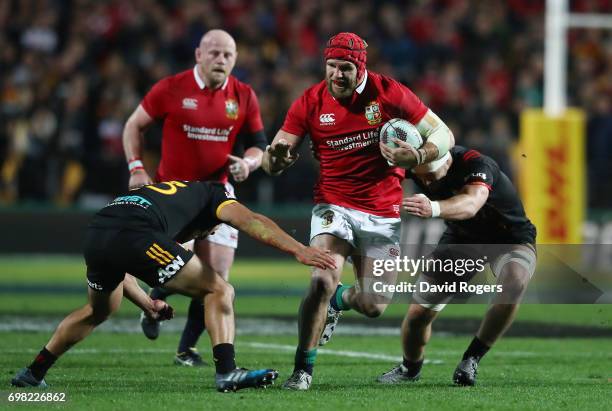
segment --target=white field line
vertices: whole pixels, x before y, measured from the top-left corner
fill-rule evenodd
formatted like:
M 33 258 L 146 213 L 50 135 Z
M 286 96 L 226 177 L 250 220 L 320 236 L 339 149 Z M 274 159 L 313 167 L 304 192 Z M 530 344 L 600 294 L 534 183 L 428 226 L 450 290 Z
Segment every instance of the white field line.
M 389 361 L 396 362 L 402 362 L 402 356 L 393 356 L 384 354 L 355 351 L 337 350 L 318 348 L 317 354 L 338 356 L 343 357 L 368 359 Z M 296 347 L 291 345 L 262 343 L 256 342 L 244 342 L 240 345 L 244 345 L 252 348 L 265 349 L 273 349 L 282 351 L 293 352 L 295 351 Z M 430 364 L 442 364 L 444 361 L 427 359 L 423 363 Z
M 171 354 L 175 351 L 171 349 L 152 348 L 148 349 L 136 349 L 114 348 L 107 349 L 85 348 L 74 348 L 68 352 L 73 355 L 112 354 Z M 401 357 L 377 353 L 354 351 L 323 349 L 319 349 L 318 354 L 353 358 L 357 358 L 397 362 L 401 361 Z M 237 347 L 239 353 L 241 347 L 247 347 L 259 350 L 266 351 L 276 350 L 288 352 L 294 352 L 296 346 L 280 344 L 255 342 L 240 342 Z M 39 351 L 35 349 L 27 348 L 25 349 L 6 349 L 0 350 L 0 353 L 13 355 L 16 354 L 35 354 Z M 442 364 L 444 361 L 427 359 L 424 363 L 433 364 Z
M 94 348 L 73 348 L 68 352 L 76 355 L 99 354 L 175 354 L 174 349 L 158 348 L 141 348 L 137 349 L 119 348 L 100 349 Z M 400 361 L 402 357 L 377 353 L 324 349 L 318 349 L 318 354 L 357 358 L 361 358 L 391 361 Z M 242 341 L 237 343 L 237 351 L 239 352 L 241 347 L 247 347 L 262 350 L 270 350 L 275 349 L 280 351 L 295 352 L 295 346 L 290 345 L 256 342 L 246 342 Z M 539 353 L 527 351 L 500 351 L 496 350 L 494 355 L 504 357 L 528 358 L 537 357 L 553 357 L 558 355 L 554 353 Z M 0 349 L 0 354 L 37 354 L 40 349 L 26 348 L 21 349 Z M 450 357 L 452 358 L 460 356 L 464 350 L 436 350 L 435 354 L 442 357 Z M 592 357 L 596 356 L 601 357 L 601 353 L 592 352 L 588 353 L 574 352 L 571 357 Z M 437 364 L 442 364 L 443 360 L 436 360 L 426 359 L 424 363 Z
M 69 353 L 78 355 L 97 354 L 174 354 L 176 350 L 163 348 L 141 348 L 137 349 L 119 348 L 100 349 L 94 348 L 72 348 Z M 384 354 L 352 351 L 347 351 L 327 349 L 318 349 L 318 354 L 358 358 L 379 359 L 387 361 L 397 361 L 401 360 L 401 356 L 393 356 Z M 246 342 L 242 341 L 237 343 L 237 352 L 240 352 L 240 347 L 247 347 L 256 349 L 267 350 L 276 349 L 281 351 L 294 352 L 296 346 L 270 343 L 254 342 Z M 532 358 L 533 357 L 558 357 L 557 353 L 536 352 L 524 351 L 506 351 L 496 350 L 494 355 L 502 357 Z M 37 354 L 40 349 L 28 348 L 21 349 L 0 349 L 0 354 Z M 435 350 L 435 354 L 442 357 L 450 357 L 454 358 L 460 356 L 464 351 L 462 348 L 457 350 Z M 589 352 L 573 352 L 570 357 L 590 357 L 607 358 L 607 353 Z M 442 360 L 430 360 L 426 359 L 424 363 L 441 364 Z M 95 339 L 95 337 L 89 337 Z
M 297 335 L 297 322 L 288 320 L 237 318 L 237 334 L 242 336 L 275 335 Z M 60 318 L 26 318 L 18 316 L 0 316 L 0 332 L 53 332 L 61 320 Z M 381 327 L 362 325 L 345 324 L 341 322 L 336 330 L 335 335 L 366 336 L 399 336 L 399 327 Z M 108 321 L 95 332 L 127 333 L 138 334 L 142 332 L 137 318 L 115 318 Z M 111 353 L 162 354 L 175 352 L 170 349 L 153 348 L 137 349 L 107 349 L 103 350 L 83 348 L 76 348 L 69 352 L 80 354 Z M 318 350 L 319 354 L 393 361 L 400 361 L 401 357 L 365 352 L 340 351 L 323 348 Z M 495 349 L 495 355 L 518 358 L 549 357 L 556 357 L 556 353 L 535 352 L 515 350 L 509 351 Z M 295 346 L 254 342 L 238 342 L 237 351 L 242 346 L 258 349 L 267 350 L 274 349 L 291 352 L 295 351 Z M 186 318 L 179 318 L 163 323 L 161 331 L 179 333 L 182 329 Z M 444 358 L 453 358 L 462 355 L 464 347 L 457 347 L 457 350 L 436 350 L 434 355 Z M 37 353 L 38 350 L 19 349 L 0 350 L 4 354 Z M 588 357 L 599 356 L 603 353 L 573 353 L 572 357 Z M 442 338 L 453 334 L 443 333 L 434 333 L 434 338 Z
M 242 335 L 297 335 L 297 321 L 281 320 L 265 318 L 260 319 L 252 318 L 236 318 L 237 334 Z M 0 316 L 0 332 L 20 331 L 37 332 L 53 332 L 61 320 L 59 317 L 49 318 L 30 318 L 18 316 Z M 336 335 L 367 336 L 400 336 L 400 327 L 383 327 L 353 324 L 340 324 L 336 330 Z M 142 333 L 138 317 L 133 318 L 111 318 L 97 328 L 97 332 L 136 333 Z M 186 317 L 180 317 L 162 323 L 161 332 L 181 332 L 184 326 Z

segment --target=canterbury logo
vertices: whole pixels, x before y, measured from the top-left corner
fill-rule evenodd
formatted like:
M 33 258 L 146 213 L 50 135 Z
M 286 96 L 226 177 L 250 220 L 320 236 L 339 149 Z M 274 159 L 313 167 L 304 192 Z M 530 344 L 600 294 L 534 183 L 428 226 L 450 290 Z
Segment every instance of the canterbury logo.
M 327 113 L 325 114 L 321 114 L 319 118 L 322 125 L 323 124 L 327 124 L 334 123 L 335 121 L 335 114 L 331 113 Z
M 197 100 L 192 98 L 184 98 L 182 102 L 182 107 L 185 109 L 189 109 L 193 110 L 197 109 Z

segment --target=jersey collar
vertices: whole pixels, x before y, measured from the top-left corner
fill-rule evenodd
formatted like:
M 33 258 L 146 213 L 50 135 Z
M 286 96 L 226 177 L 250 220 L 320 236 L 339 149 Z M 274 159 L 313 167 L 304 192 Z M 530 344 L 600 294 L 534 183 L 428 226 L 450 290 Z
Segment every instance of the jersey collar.
M 361 94 L 365 88 L 366 83 L 368 78 L 368 72 L 366 69 L 364 73 L 364 78 L 360 85 L 354 90 L 359 94 Z
M 194 67 L 193 71 L 195 80 L 198 86 L 202 91 L 206 86 L 202 78 L 201 78 L 197 69 L 197 63 Z M 221 88 L 223 91 L 226 87 L 229 79 L 229 75 L 225 80 Z

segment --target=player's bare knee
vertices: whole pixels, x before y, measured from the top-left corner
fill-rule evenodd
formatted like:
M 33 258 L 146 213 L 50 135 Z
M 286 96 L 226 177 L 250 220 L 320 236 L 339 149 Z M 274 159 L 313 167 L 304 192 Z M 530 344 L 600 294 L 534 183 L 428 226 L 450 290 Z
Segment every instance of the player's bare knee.
M 235 291 L 233 286 L 226 281 L 221 278 L 217 274 L 216 280 L 206 286 L 206 293 L 213 293 L 216 297 L 228 302 L 231 303 L 233 302 L 235 295 Z
M 221 294 L 223 298 L 231 302 L 233 302 L 235 297 L 235 290 L 233 286 L 229 283 L 225 281 L 223 281 L 222 285 L 219 287 Z
M 432 310 L 428 310 L 420 306 L 415 306 L 415 309 L 411 306 L 409 310 L 408 315 L 407 321 L 409 328 L 414 330 L 426 328 L 433 320 L 435 314 L 430 313 L 428 312 Z
M 115 312 L 119 309 L 122 299 L 122 288 L 116 288 L 111 294 L 107 294 L 90 291 L 90 301 L 84 308 L 87 322 L 94 326 L 97 326 L 105 321 Z
M 88 318 L 89 320 L 92 325 L 97 326 L 104 322 L 109 318 L 112 313 L 113 312 L 109 309 L 101 308 L 97 308 L 93 307 L 91 312 Z
M 424 316 L 418 316 L 414 317 L 409 317 L 408 320 L 408 325 L 410 329 L 422 329 L 428 326 L 429 324 L 429 320 Z
M 370 318 L 375 318 L 379 317 L 383 314 L 386 309 L 386 305 L 382 304 L 376 304 L 368 303 L 370 304 L 365 304 L 362 309 L 363 310 L 363 314 Z
M 509 270 L 505 272 L 502 280 L 504 301 L 508 303 L 518 303 L 519 299 L 521 298 L 527 287 L 530 279 L 529 273 L 525 270 L 516 269 L 518 270 Z
M 337 283 L 332 277 L 329 273 L 318 271 L 320 270 L 315 270 L 312 275 L 311 279 L 310 288 L 310 294 L 318 297 L 322 299 L 329 299 L 335 290 Z
M 233 309 L 233 303 L 235 292 L 233 286 L 220 278 L 215 283 L 212 288 L 212 292 L 208 294 L 208 298 L 213 298 L 216 303 L 217 307 L 223 312 L 227 314 L 231 313 Z
M 207 296 L 213 294 L 217 298 L 222 300 L 227 301 L 231 304 L 233 301 L 235 296 L 235 292 L 233 286 L 218 276 L 216 276 L 215 281 L 211 281 L 213 282 L 202 280 L 201 285 L 197 291 L 197 297 L 205 298 Z

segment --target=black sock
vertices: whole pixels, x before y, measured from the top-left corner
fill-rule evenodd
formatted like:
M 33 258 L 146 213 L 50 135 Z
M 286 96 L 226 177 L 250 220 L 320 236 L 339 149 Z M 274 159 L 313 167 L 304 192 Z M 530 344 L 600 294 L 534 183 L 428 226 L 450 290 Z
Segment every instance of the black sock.
M 478 363 L 482 357 L 487 353 L 490 347 L 483 343 L 479 338 L 475 336 L 465 352 L 462 359 L 465 360 L 470 357 L 474 357 Z
M 227 343 L 222 343 L 213 347 L 213 357 L 216 369 L 216 373 L 221 374 L 225 374 L 235 369 L 236 369 L 235 356 L 234 348 L 233 344 Z
M 205 329 L 204 307 L 202 300 L 197 299 L 193 299 L 190 304 L 188 312 L 188 316 L 179 344 L 177 353 L 187 352 L 190 348 L 195 347 L 201 335 Z
M 421 371 L 424 360 L 424 359 L 415 362 L 408 360 L 405 357 L 403 360 L 403 365 L 407 368 L 408 372 L 407 370 L 408 377 L 413 378 L 417 376 L 420 372 Z
M 314 365 L 317 354 L 317 349 L 303 350 L 298 347 L 296 350 L 294 368 L 294 372 L 298 370 L 303 370 L 312 376 L 313 372 Z
M 149 294 L 152 299 L 160 300 L 164 300 L 165 301 L 168 296 L 172 295 L 172 293 L 160 287 L 155 287 L 151 289 Z
M 57 357 L 46 349 L 44 346 L 43 348 L 33 361 L 28 368 L 30 369 L 33 376 L 38 380 L 42 380 L 50 367 L 54 364 L 57 359 Z

